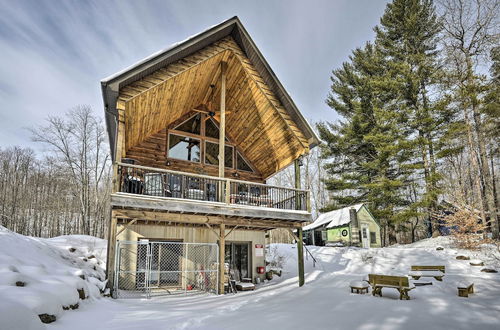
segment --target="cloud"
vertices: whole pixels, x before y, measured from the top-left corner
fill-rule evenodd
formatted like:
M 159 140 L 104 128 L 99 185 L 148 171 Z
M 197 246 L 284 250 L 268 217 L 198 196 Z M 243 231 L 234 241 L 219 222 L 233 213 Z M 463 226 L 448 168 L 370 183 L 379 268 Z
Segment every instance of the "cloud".
M 62 1 L 45 0 L 18 1 L 0 0 L 2 11 L 0 21 L 0 147 L 15 144 L 32 145 L 28 132 L 22 128 L 39 124 L 49 115 L 61 115 L 75 105 L 90 104 L 99 115 L 103 113 L 99 81 L 160 49 L 185 38 L 233 16 L 238 15 L 254 40 L 307 119 L 318 120 L 324 118 L 332 120 L 337 116 L 323 103 L 329 88 L 329 72 L 346 59 L 352 49 L 372 37 L 371 30 L 384 10 L 384 3 L 376 1 L 234 1 Z

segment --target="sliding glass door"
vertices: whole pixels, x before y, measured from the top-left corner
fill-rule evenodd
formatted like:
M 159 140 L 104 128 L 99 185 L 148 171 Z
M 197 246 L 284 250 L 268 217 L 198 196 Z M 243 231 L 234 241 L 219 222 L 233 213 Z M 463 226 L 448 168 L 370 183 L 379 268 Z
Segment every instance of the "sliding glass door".
M 239 281 L 243 278 L 251 277 L 250 266 L 251 254 L 250 247 L 250 243 L 246 242 L 228 242 L 225 246 L 225 262 L 229 264 L 231 270 L 236 271 L 239 276 Z

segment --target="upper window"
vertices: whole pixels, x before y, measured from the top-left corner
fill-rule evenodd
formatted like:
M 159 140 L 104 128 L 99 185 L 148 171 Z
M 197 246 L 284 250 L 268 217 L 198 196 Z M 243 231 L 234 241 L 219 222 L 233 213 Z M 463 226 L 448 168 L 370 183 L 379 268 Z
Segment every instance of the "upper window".
M 205 144 L 205 164 L 215 165 L 219 164 L 218 156 L 219 150 L 219 145 L 220 144 L 206 141 Z M 224 159 L 225 167 L 233 168 L 233 147 L 225 145 Z
M 195 162 L 200 162 L 200 140 L 195 138 L 187 137 L 182 136 L 174 134 L 169 134 L 169 143 L 168 156 L 173 158 Z
M 238 151 L 237 154 L 237 169 L 240 170 L 244 171 L 253 172 L 252 168 L 251 168 Z
M 203 163 L 205 164 L 218 166 L 219 162 L 218 158 L 219 148 L 218 142 L 220 135 L 218 124 L 213 118 L 203 113 L 196 113 L 178 125 L 172 128 L 168 135 L 168 157 L 183 160 L 194 162 L 201 162 L 202 154 L 201 156 L 202 144 L 204 149 Z M 225 146 L 224 162 L 225 167 L 244 171 L 253 172 L 253 170 L 248 163 L 239 152 L 236 152 L 235 147 L 228 142 Z M 227 137 L 224 139 L 229 142 Z M 183 134 L 183 132 L 188 133 L 190 134 Z
M 199 135 L 201 134 L 201 113 L 200 115 L 199 113 L 182 123 L 174 129 L 181 131 Z
M 212 138 L 219 139 L 219 129 L 213 120 L 211 118 L 206 121 L 205 135 Z

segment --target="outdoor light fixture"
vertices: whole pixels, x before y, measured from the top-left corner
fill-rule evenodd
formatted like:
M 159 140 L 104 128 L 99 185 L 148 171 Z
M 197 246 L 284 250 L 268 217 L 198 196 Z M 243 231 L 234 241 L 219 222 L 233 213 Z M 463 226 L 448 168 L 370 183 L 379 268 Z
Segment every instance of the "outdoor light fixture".
M 170 166 L 171 164 L 169 160 L 166 161 L 166 166 Z
M 234 177 L 238 178 L 240 176 L 238 172 L 234 172 L 233 174 L 233 178 Z
M 304 165 L 303 160 L 303 156 L 300 156 L 298 159 L 298 166 L 300 166 L 300 167 Z

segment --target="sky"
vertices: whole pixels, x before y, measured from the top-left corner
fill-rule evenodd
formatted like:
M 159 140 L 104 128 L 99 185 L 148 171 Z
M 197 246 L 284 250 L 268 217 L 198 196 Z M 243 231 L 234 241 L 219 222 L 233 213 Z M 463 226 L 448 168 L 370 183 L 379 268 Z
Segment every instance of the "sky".
M 36 148 L 27 128 L 42 124 L 48 116 L 61 116 L 76 105 L 90 105 L 98 116 L 103 117 L 104 111 L 99 81 L 158 51 L 234 16 L 238 16 L 265 58 L 305 117 L 312 123 L 322 120 L 335 121 L 339 116 L 324 103 L 329 91 L 331 71 L 347 60 L 352 50 L 374 37 L 373 27 L 378 23 L 388 1 L 380 0 L 357 0 L 221 1 L 177 1 L 123 0 L 119 1 L 47 0 L 0 0 L 0 148 L 16 145 Z

